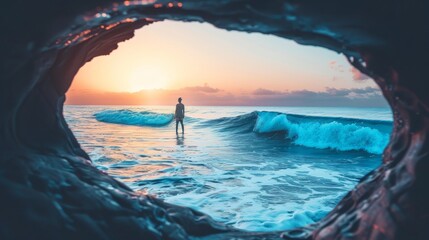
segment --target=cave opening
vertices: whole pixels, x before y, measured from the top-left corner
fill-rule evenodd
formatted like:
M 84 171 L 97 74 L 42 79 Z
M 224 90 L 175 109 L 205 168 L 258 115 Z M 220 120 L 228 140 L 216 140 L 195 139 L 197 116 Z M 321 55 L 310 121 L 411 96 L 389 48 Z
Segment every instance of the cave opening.
M 400 1 L 385 2 L 363 1 L 354 2 L 336 1 L 277 1 L 265 2 L 249 0 L 204 1 L 184 0 L 178 3 L 160 0 L 115 2 L 110 0 L 84 1 L 41 1 L 25 3 L 9 1 L 4 7 L 2 18 L 14 20 L 0 22 L 5 35 L 1 50 L 1 84 L 0 105 L 3 112 L 0 116 L 1 170 L 0 186 L 5 197 L 1 198 L 0 233 L 4 239 L 57 239 L 67 237 L 71 239 L 85 238 L 98 239 L 114 238 L 118 239 L 143 237 L 149 239 L 185 239 L 203 237 L 210 239 L 280 239 L 407 239 L 411 236 L 416 239 L 428 239 L 429 209 L 427 204 L 429 197 L 427 193 L 429 144 L 427 136 L 429 123 L 429 100 L 426 90 L 426 71 L 429 39 L 427 1 L 408 2 Z M 343 53 L 354 67 L 374 79 L 392 109 L 394 124 L 390 141 L 382 156 L 383 164 L 360 180 L 359 184 L 343 198 L 329 214 L 317 223 L 288 231 L 260 233 L 242 231 L 213 220 L 207 215 L 188 208 L 166 203 L 152 197 L 135 193 L 130 188 L 94 167 L 68 127 L 62 115 L 66 91 L 79 68 L 94 57 L 108 54 L 117 47 L 117 43 L 132 38 L 134 29 L 164 19 L 207 22 L 224 29 L 271 34 L 307 45 L 315 45 Z
M 380 91 L 371 79 L 350 65 L 344 56 L 320 48 L 304 46 L 273 36 L 224 31 L 207 24 L 164 21 L 138 29 L 133 38 L 123 43 L 108 56 L 93 59 L 79 70 L 68 92 L 64 112 L 66 120 L 83 148 L 97 167 L 124 182 L 136 192 L 154 195 L 170 203 L 189 207 L 208 214 L 216 220 L 237 228 L 252 231 L 280 231 L 313 224 L 323 218 L 364 175 L 380 165 L 382 152 L 387 144 L 392 126 L 391 112 Z M 175 135 L 173 114 L 175 102 L 180 95 L 186 102 L 185 135 Z

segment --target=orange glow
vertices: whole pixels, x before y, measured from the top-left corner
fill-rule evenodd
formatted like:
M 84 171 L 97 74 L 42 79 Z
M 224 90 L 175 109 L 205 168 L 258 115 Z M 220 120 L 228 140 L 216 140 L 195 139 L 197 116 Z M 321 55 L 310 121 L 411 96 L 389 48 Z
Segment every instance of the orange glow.
M 154 8 L 161 8 L 163 5 L 160 3 L 156 4 L 154 4 Z
M 108 30 L 113 28 L 117 26 L 122 23 L 129 23 L 134 22 L 137 20 L 134 18 L 127 18 L 123 20 L 122 21 L 110 24 L 106 26 L 101 26 L 101 27 L 106 29 L 104 30 Z
M 146 5 L 151 4 L 155 2 L 155 0 L 135 0 L 131 1 L 128 0 L 124 1 L 124 3 L 125 6 L 134 5 Z
M 106 30 L 109 30 L 119 25 L 121 23 L 118 22 L 116 23 L 110 24 L 105 27 Z
M 134 38 L 119 44 L 119 48 L 107 56 L 98 57 L 83 66 L 77 74 L 67 95 L 70 102 L 77 103 L 88 102 L 96 104 L 113 104 L 166 103 L 178 93 L 183 97 L 187 94 L 200 94 L 194 99 L 195 104 L 201 103 L 205 96 L 216 97 L 216 102 L 211 100 L 206 104 L 229 103 L 225 100 L 238 101 L 235 97 L 254 98 L 253 92 L 259 89 L 259 94 L 274 94 L 296 91 L 325 91 L 327 87 L 350 88 L 374 86 L 372 81 L 353 81 L 353 74 L 348 70 L 350 66 L 344 57 L 319 48 L 301 46 L 286 40 L 271 36 L 259 34 L 250 34 L 216 29 L 209 24 L 163 21 L 136 31 Z M 129 18 L 116 23 L 99 27 L 109 30 L 123 23 L 137 21 L 133 18 Z M 83 40 L 90 32 L 85 31 L 75 36 L 70 36 L 70 39 Z M 77 99 L 78 93 L 86 93 L 85 99 Z M 162 6 L 154 3 L 154 7 Z M 69 40 L 66 44 L 73 43 Z
M 121 23 L 129 23 L 134 22 L 137 20 L 134 18 L 127 18 L 123 20 L 122 19 Z
M 171 8 L 174 6 L 173 3 L 169 2 L 171 3 L 168 3 L 168 7 Z
M 64 45 L 67 46 L 73 43 L 85 41 L 86 40 L 93 36 L 91 33 L 92 33 L 92 31 L 88 29 L 76 34 L 71 34 L 73 33 L 68 34 L 69 38 L 65 41 Z M 60 44 L 62 40 L 59 39 L 54 43 L 59 44 Z
M 183 5 L 181 2 L 178 2 L 177 5 L 180 9 Z

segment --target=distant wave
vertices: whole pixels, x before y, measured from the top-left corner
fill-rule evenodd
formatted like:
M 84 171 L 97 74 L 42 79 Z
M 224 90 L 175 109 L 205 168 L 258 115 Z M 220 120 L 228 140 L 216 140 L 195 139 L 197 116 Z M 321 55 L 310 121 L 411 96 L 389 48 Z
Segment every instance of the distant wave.
M 326 117 L 314 117 L 274 112 L 251 112 L 253 113 L 241 115 L 236 117 L 222 118 L 209 121 L 210 125 L 215 123 L 225 131 L 243 132 L 268 133 L 285 132 L 286 138 L 291 140 L 294 144 L 312 148 L 325 149 L 331 149 L 341 151 L 349 151 L 353 150 L 364 151 L 374 154 L 381 154 L 386 146 L 389 140 L 392 123 L 387 121 L 368 120 Z
M 148 126 L 159 127 L 167 125 L 173 120 L 174 114 L 153 113 L 155 112 L 143 111 L 139 112 L 128 110 L 106 110 L 94 114 L 97 121 L 103 122 L 120 124 L 129 125 L 144 126 Z

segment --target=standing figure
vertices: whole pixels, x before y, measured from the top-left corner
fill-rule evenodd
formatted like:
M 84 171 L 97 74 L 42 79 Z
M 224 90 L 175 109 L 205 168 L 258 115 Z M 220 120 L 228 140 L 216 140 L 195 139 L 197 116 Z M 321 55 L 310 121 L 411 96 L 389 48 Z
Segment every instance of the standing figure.
M 176 135 L 178 132 L 178 126 L 179 122 L 180 122 L 182 129 L 182 135 L 184 132 L 184 128 L 183 121 L 185 114 L 185 108 L 184 104 L 181 103 L 183 98 L 179 97 L 178 100 L 179 103 L 177 104 L 176 105 L 175 115 L 176 123 Z

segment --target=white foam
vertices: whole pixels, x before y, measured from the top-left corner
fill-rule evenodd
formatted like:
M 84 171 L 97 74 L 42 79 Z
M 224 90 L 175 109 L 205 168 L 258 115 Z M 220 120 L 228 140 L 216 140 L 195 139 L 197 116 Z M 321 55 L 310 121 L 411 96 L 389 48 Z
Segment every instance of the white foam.
M 281 114 L 270 112 L 259 112 L 257 121 L 254 128 L 254 131 L 260 133 L 265 133 L 279 131 L 287 131 L 287 137 L 292 140 L 294 144 L 310 147 L 322 149 L 328 148 L 342 151 L 361 150 L 376 154 L 381 154 L 388 143 L 389 138 L 389 134 L 380 132 L 380 130 L 363 126 L 359 126 L 355 124 L 346 124 L 335 121 L 325 123 L 321 123 L 316 121 L 311 121 L 299 123 L 290 122 L 286 114 Z
M 155 193 L 169 202 L 191 207 L 197 210 L 207 213 L 215 219 L 242 229 L 249 229 L 256 231 L 286 230 L 313 223 L 330 211 L 329 203 L 337 200 L 341 195 L 337 193 L 325 194 L 320 194 L 312 187 L 319 186 L 319 182 L 326 182 L 326 188 L 348 188 L 353 186 L 354 181 L 340 181 L 340 173 L 332 171 L 314 168 L 310 165 L 302 165 L 296 168 L 282 169 L 277 171 L 249 170 L 242 170 L 232 177 L 227 171 L 211 166 L 210 174 L 196 174 L 191 177 L 195 180 L 193 190 L 178 194 L 159 194 L 161 189 L 175 185 L 167 182 L 153 185 L 145 184 L 149 192 Z M 286 182 L 286 179 L 304 178 L 314 182 L 313 186 L 299 186 L 292 182 Z M 277 191 L 285 191 L 289 186 L 292 190 L 282 197 Z M 234 168 L 246 168 L 246 165 L 236 164 Z M 200 192 L 203 187 L 210 189 L 206 192 Z M 299 189 L 298 193 L 293 191 Z M 183 174 L 183 178 L 188 177 Z M 254 167 L 252 164 L 247 166 Z

